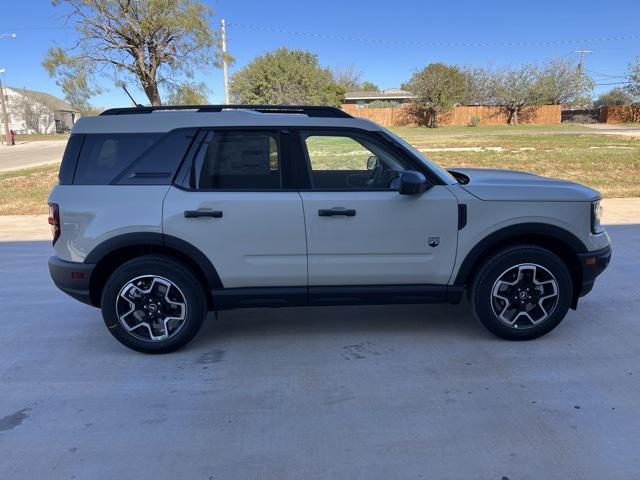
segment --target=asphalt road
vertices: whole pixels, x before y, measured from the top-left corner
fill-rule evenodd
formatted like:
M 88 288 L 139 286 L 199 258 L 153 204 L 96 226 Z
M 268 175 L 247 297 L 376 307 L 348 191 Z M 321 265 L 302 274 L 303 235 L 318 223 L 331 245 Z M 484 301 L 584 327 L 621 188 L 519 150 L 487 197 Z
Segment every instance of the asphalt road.
M 609 227 L 614 241 L 614 260 L 594 289 L 554 332 L 536 341 L 517 343 L 495 339 L 471 319 L 464 306 L 408 306 L 265 309 L 225 312 L 208 322 L 188 349 L 166 356 L 147 356 L 127 350 L 110 337 L 97 310 L 81 305 L 56 290 L 48 278 L 46 260 L 51 251 L 48 241 L 0 242 L 0 479 L 248 479 L 505 479 L 636 479 L 640 468 L 640 317 L 640 224 Z
M 66 139 L 64 140 L 48 140 L 18 143 L 14 146 L 8 147 L 4 145 L 0 145 L 0 171 L 5 171 L 34 166 L 60 162 L 66 145 Z

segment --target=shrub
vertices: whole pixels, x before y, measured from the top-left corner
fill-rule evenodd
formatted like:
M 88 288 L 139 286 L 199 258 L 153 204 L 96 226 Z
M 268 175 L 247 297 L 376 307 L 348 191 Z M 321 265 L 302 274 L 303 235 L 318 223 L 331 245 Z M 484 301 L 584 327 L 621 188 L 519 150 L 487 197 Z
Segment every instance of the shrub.
M 467 125 L 470 127 L 478 127 L 481 121 L 480 117 L 477 115 L 472 115 Z
M 375 100 L 365 105 L 366 108 L 396 108 L 401 106 L 401 103 L 396 101 Z

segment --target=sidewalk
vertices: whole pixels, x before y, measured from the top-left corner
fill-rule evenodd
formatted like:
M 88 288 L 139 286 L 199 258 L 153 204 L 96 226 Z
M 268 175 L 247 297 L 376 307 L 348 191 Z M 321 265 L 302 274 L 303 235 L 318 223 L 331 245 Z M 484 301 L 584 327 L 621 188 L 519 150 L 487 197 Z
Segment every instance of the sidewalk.
M 27 241 L 50 240 L 51 236 L 50 228 L 47 222 L 47 215 L 9 215 L 5 216 L 0 216 L 0 242 L 15 241 Z M 604 209 L 603 216 L 603 223 L 610 225 L 623 224 L 640 224 L 640 198 L 618 198 L 614 199 L 603 199 L 603 205 Z

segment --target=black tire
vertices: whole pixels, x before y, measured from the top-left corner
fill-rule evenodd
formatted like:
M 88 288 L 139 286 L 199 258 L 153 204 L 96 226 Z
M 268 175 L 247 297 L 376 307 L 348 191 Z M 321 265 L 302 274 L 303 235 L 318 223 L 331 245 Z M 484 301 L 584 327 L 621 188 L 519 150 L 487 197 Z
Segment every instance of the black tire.
M 571 275 L 566 265 L 558 256 L 546 249 L 531 245 L 520 245 L 504 249 L 488 258 L 477 272 L 469 290 L 469 302 L 475 317 L 491 332 L 501 338 L 512 340 L 528 340 L 540 337 L 554 329 L 564 318 L 570 306 L 573 292 Z M 530 282 L 524 277 L 538 275 L 538 282 L 546 281 L 546 285 L 542 287 Z M 541 299 L 554 291 L 554 286 L 550 279 L 554 279 L 558 296 L 547 299 Z M 528 266 L 517 268 L 521 264 L 532 264 L 543 268 L 535 270 Z M 516 281 L 520 279 L 513 287 L 507 282 L 497 283 L 499 279 Z M 525 288 L 527 283 L 535 290 L 534 297 L 526 297 L 532 293 Z M 495 285 L 508 293 L 496 290 L 500 297 L 493 297 Z M 515 326 L 508 325 L 508 321 L 513 321 Z M 508 297 L 508 302 L 502 299 L 501 296 Z M 531 321 L 531 317 L 536 317 L 536 323 Z M 500 315 L 504 317 L 505 321 L 501 320 Z M 522 294 L 525 298 L 520 300 Z
M 179 262 L 169 257 L 158 255 L 149 255 L 133 259 L 120 266 L 108 279 L 103 290 L 101 302 L 103 319 L 109 331 L 122 344 L 134 350 L 145 353 L 166 353 L 174 351 L 189 343 L 198 332 L 207 313 L 207 302 L 204 288 L 192 271 Z M 159 328 L 164 328 L 157 337 L 167 334 L 167 338 L 157 340 L 143 338 L 152 335 L 153 318 L 149 319 L 149 327 L 142 326 L 131 332 L 124 327 L 118 316 L 118 309 L 122 310 L 128 301 L 120 296 L 121 291 L 134 280 L 141 277 L 143 288 L 153 283 L 153 277 L 159 277 L 161 282 L 165 280 L 174 285 L 163 292 L 163 283 L 156 284 L 153 292 L 136 301 L 145 302 L 144 308 L 147 308 L 147 298 L 150 303 L 163 301 L 168 294 L 171 301 L 154 308 Z M 184 320 L 172 320 L 169 325 L 176 325 L 171 333 L 168 326 L 161 327 L 161 320 L 168 316 L 184 317 Z M 134 327 L 139 323 L 136 317 L 126 316 L 124 321 Z M 142 315 L 144 311 L 136 306 L 136 310 L 133 315 Z

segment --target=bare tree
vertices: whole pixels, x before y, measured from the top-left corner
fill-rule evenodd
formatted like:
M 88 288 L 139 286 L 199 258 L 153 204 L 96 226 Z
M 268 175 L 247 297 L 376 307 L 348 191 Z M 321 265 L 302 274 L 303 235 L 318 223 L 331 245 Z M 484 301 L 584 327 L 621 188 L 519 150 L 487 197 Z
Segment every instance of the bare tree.
M 54 47 L 50 49 L 43 64 L 51 76 L 57 77 L 66 94 L 90 96 L 96 92 L 96 78 L 105 74 L 111 75 L 114 80 L 129 77 L 138 81 L 152 105 L 161 105 L 160 85 L 173 85 L 180 76 L 192 77 L 194 68 L 213 64 L 218 66 L 222 57 L 219 47 L 219 37 L 210 28 L 211 9 L 199 0 L 53 0 L 54 5 L 64 8 L 67 21 L 75 27 L 78 40 L 68 48 Z
M 55 124 L 55 120 L 54 111 L 55 107 L 46 96 L 38 95 L 37 92 L 31 92 L 27 90 L 17 90 L 19 95 L 12 98 L 12 109 L 21 117 L 26 130 L 30 130 L 38 134 L 42 134 L 49 133 L 51 129 Z
M 345 91 L 357 91 L 361 89 L 360 83 L 362 75 L 361 71 L 352 64 L 350 65 L 335 67 L 332 71 L 334 82 L 344 88 Z

